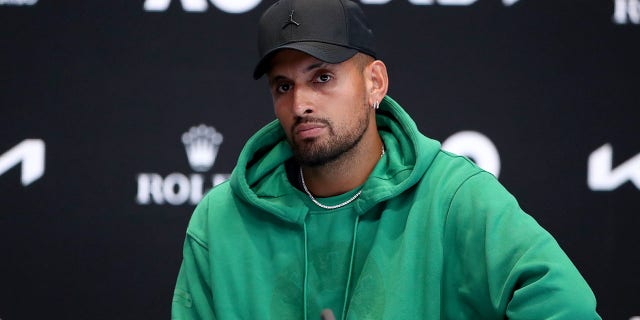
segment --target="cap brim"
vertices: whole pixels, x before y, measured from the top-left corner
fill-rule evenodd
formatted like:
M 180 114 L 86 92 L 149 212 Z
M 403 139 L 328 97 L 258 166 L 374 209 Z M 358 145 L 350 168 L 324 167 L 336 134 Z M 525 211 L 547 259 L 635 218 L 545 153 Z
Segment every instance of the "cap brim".
M 253 75 L 254 79 L 259 79 L 264 74 L 269 71 L 271 59 L 279 50 L 286 49 L 292 49 L 304 52 L 322 61 L 329 63 L 340 63 L 347 60 L 355 55 L 359 50 L 338 45 L 320 42 L 295 42 L 276 47 L 264 55 L 255 68 Z

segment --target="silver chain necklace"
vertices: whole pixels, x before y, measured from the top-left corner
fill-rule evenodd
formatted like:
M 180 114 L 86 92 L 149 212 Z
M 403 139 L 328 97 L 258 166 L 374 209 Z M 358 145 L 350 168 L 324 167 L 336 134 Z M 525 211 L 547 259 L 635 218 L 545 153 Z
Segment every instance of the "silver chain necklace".
M 339 204 L 330 206 L 329 205 L 325 205 L 321 203 L 311 194 L 306 185 L 303 174 L 302 167 L 300 167 L 300 176 L 303 188 L 306 193 L 309 197 L 312 202 L 318 206 L 324 209 L 331 210 L 335 209 L 340 208 L 347 205 L 352 202 L 359 197 L 362 192 L 362 188 L 353 196 L 349 199 Z M 384 157 L 385 151 L 384 144 L 383 144 L 380 158 Z

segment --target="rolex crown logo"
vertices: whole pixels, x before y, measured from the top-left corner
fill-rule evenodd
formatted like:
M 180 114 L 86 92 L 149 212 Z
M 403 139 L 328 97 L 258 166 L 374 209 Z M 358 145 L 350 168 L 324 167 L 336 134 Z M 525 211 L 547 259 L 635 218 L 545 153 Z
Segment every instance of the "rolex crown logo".
M 189 163 L 193 170 L 200 172 L 206 172 L 212 167 L 216 159 L 220 145 L 223 141 L 223 136 L 213 127 L 202 125 L 192 127 L 182 135 L 182 141 L 185 147 Z

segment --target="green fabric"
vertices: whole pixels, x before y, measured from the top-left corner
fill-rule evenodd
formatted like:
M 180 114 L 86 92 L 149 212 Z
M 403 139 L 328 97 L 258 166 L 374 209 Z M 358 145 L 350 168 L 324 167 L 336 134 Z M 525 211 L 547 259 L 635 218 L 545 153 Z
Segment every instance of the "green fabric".
M 304 193 L 292 186 L 287 179 L 284 163 L 292 154 L 277 120 L 254 135 L 245 146 L 229 181 L 212 189 L 196 208 L 187 231 L 183 261 L 177 281 L 172 308 L 172 319 L 318 319 L 322 308 L 331 308 L 339 319 L 598 319 L 595 298 L 588 285 L 553 238 L 519 207 L 516 201 L 492 175 L 480 169 L 467 159 L 440 150 L 440 144 L 420 134 L 411 119 L 392 98 L 386 97 L 378 110 L 377 123 L 387 151 L 362 187 L 362 195 L 346 207 L 329 211 L 316 207 Z M 348 199 L 357 189 L 347 194 L 318 200 L 326 204 L 336 204 Z

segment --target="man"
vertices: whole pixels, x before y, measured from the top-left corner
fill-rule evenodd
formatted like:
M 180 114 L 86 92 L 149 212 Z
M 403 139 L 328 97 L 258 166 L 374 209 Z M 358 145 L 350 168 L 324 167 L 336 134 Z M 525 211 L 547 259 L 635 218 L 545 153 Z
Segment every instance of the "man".
M 552 237 L 518 206 L 516 201 L 492 176 L 466 159 L 440 150 L 440 144 L 420 134 L 410 116 L 386 94 L 389 82 L 384 62 L 375 59 L 374 37 L 357 5 L 347 0 L 281 0 L 269 8 L 260 19 L 259 48 L 261 57 L 253 77 L 267 76 L 277 120 L 257 132 L 244 146 L 229 182 L 214 188 L 196 208 L 187 231 L 182 264 L 175 290 L 172 311 L 173 319 L 318 319 L 385 319 L 598 319 L 593 292 Z

